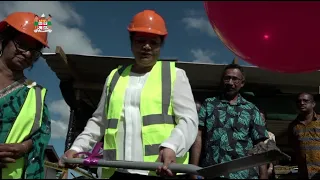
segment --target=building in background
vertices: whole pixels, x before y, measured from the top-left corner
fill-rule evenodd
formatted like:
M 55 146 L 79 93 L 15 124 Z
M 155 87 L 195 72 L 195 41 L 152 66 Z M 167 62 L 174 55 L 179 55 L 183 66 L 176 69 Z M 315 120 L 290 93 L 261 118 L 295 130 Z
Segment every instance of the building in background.
M 52 145 L 48 145 L 45 151 L 45 161 L 48 161 L 52 163 L 58 163 L 59 159 L 59 157 L 56 152 L 53 146 Z M 45 179 L 57 179 L 57 174 L 61 171 L 57 170 L 54 170 L 56 169 L 50 168 L 45 166 L 44 169 L 45 175 Z

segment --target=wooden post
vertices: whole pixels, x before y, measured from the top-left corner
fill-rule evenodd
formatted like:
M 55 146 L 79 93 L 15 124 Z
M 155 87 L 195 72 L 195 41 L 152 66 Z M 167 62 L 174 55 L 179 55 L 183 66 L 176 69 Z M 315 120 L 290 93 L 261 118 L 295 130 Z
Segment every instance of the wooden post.
M 68 179 L 68 169 L 67 171 L 63 171 L 60 176 L 59 179 Z
M 232 62 L 232 64 L 238 64 L 238 58 L 236 57 L 235 56 Z

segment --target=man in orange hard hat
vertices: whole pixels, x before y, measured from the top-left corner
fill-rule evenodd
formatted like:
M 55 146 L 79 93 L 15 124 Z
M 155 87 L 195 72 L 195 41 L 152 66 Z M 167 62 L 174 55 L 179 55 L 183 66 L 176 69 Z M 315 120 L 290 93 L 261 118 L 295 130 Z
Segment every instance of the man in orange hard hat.
M 44 153 L 50 138 L 51 130 L 50 119 L 48 110 L 45 104 L 46 89 L 25 78 L 24 74 L 24 70 L 32 66 L 38 60 L 42 53 L 41 52 L 44 47 L 48 47 L 47 33 L 38 33 L 34 32 L 34 19 L 36 15 L 30 12 L 16 12 L 7 16 L 4 20 L 0 22 L 0 120 L 0 179 L 44 179 Z
M 144 10 L 134 16 L 128 28 L 131 42 L 131 49 L 136 61 L 131 65 L 118 67 L 111 72 L 107 78 L 99 105 L 93 116 L 88 122 L 83 132 L 77 137 L 72 146 L 64 155 L 68 158 L 74 158 L 78 152 L 91 150 L 94 144 L 100 141 L 104 135 L 104 160 L 116 160 L 154 162 L 161 161 L 163 165 L 152 171 L 126 169 L 102 168 L 101 178 L 119 179 L 117 178 L 158 179 L 162 179 L 157 174 L 163 176 L 173 176 L 173 173 L 168 169 L 168 165 L 173 162 L 184 164 L 188 164 L 189 156 L 188 151 L 195 140 L 197 133 L 198 120 L 196 107 L 190 85 L 187 77 L 185 71 L 175 66 L 175 62 L 163 61 L 158 60 L 161 48 L 168 33 L 166 27 L 164 19 L 153 10 Z

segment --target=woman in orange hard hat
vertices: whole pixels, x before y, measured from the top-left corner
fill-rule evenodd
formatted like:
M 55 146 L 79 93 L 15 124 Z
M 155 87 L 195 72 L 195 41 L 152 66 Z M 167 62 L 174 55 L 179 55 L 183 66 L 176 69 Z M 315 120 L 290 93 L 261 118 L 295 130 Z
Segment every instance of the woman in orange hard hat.
M 196 107 L 190 85 L 187 77 L 185 71 L 176 67 L 175 62 L 163 61 L 159 60 L 161 48 L 168 34 L 164 19 L 153 10 L 144 10 L 134 16 L 128 28 L 130 38 L 131 48 L 135 60 L 133 64 L 126 66 L 121 66 L 113 70 L 107 77 L 102 96 L 98 107 L 88 122 L 83 132 L 77 137 L 72 146 L 64 155 L 68 158 L 76 157 L 77 153 L 83 151 L 89 151 L 95 143 L 100 141 L 104 136 L 104 159 L 109 160 L 141 161 L 148 162 L 154 162 L 159 161 L 164 165 L 152 171 L 127 169 L 102 168 L 101 177 L 113 179 L 131 177 L 154 179 L 163 178 L 156 175 L 167 176 L 173 176 L 173 173 L 168 169 L 168 165 L 173 162 L 180 163 L 188 163 L 188 151 L 196 138 L 198 122 Z
M 24 75 L 24 70 L 32 66 L 38 59 L 42 55 L 41 51 L 44 47 L 48 47 L 47 37 L 47 33 L 38 33 L 34 32 L 34 22 L 35 14 L 28 12 L 16 12 L 7 16 L 4 20 L 0 22 L 0 115 L 0 174 L 2 179 L 44 179 L 44 152 L 50 138 L 50 120 L 48 110 L 45 104 L 46 89 L 27 79 Z

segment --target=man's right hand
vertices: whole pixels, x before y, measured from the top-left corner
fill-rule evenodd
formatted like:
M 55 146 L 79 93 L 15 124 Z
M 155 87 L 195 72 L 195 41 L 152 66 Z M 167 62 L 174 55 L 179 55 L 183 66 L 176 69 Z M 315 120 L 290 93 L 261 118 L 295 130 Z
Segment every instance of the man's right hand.
M 62 162 L 62 157 L 68 158 L 68 159 L 71 158 L 76 158 L 80 157 L 76 154 L 79 153 L 73 150 L 69 150 L 65 152 L 63 156 L 61 157 L 59 161 L 59 165 L 60 167 L 64 167 L 73 169 L 77 167 L 77 165 L 65 164 Z

